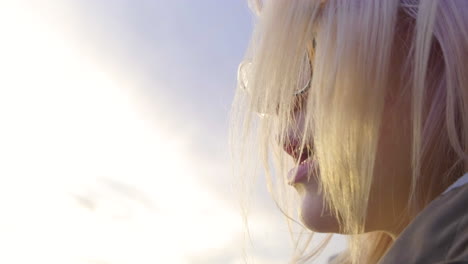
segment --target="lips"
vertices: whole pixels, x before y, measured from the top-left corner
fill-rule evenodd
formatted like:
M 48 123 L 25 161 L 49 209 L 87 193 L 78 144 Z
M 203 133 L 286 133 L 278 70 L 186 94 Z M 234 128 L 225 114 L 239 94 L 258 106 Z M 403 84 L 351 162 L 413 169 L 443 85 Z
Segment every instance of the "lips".
M 296 162 L 301 163 L 302 163 L 310 157 L 312 156 L 313 151 L 312 147 L 308 144 L 306 144 L 302 149 L 300 143 L 300 142 L 296 140 L 289 139 L 284 145 L 283 148 Z
M 316 162 L 314 162 L 313 153 L 312 147 L 308 144 L 305 144 L 304 148 L 300 147 L 299 141 L 291 139 L 284 145 L 284 149 L 299 165 L 291 170 L 288 174 L 288 184 L 293 186 L 300 183 L 306 183 L 310 181 L 313 176 L 313 170 L 315 170 L 315 166 Z
M 288 176 L 288 184 L 293 186 L 297 184 L 304 184 L 309 183 L 313 181 L 315 182 L 315 179 L 316 175 L 314 174 L 316 171 L 316 161 L 311 158 L 303 160 L 297 167 L 296 167 L 289 171 Z

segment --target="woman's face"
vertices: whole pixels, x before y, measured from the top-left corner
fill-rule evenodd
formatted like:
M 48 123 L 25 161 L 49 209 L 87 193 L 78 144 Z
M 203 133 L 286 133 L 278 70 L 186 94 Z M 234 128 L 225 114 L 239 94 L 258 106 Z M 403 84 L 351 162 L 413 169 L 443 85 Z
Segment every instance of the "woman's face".
M 411 135 L 409 127 L 410 106 L 409 101 L 395 104 L 393 99 L 389 96 L 384 107 L 374 170 L 374 178 L 371 189 L 365 226 L 365 231 L 384 231 L 393 236 L 397 235 L 408 222 L 408 213 L 406 209 L 409 193 L 411 174 Z M 314 161 L 305 154 L 298 154 L 305 121 L 305 105 L 295 110 L 293 114 L 295 122 L 291 125 L 284 147 L 285 151 L 301 164 L 296 168 L 292 168 L 288 176 L 288 181 L 298 192 L 301 198 L 300 210 L 303 223 L 310 229 L 317 232 L 340 233 L 340 228 L 337 220 L 325 206 L 323 196 L 318 190 L 320 178 L 320 169 Z M 398 89 L 400 77 L 390 81 L 392 87 Z M 298 98 L 302 102 L 306 102 L 307 93 Z M 313 142 L 305 142 L 309 145 L 313 147 Z M 307 174 L 312 175 L 308 180 Z

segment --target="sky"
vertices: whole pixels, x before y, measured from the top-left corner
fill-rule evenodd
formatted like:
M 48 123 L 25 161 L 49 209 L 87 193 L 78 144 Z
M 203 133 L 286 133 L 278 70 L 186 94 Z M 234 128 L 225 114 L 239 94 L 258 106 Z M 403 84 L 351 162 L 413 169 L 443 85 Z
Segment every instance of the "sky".
M 232 189 L 233 178 L 228 151 L 228 116 L 236 85 L 237 66 L 243 57 L 253 25 L 253 17 L 244 0 L 221 1 L 217 0 L 2 0 L 0 4 L 0 73 L 0 180 L 0 206 L 2 210 L 0 229 L 1 263 L 98 263 L 103 264 L 144 263 L 245 263 L 242 248 L 244 228 L 236 194 Z M 267 194 L 264 184 L 260 180 L 254 190 L 261 204 L 253 208 L 250 218 L 253 245 L 248 251 L 249 263 L 287 263 L 291 247 L 285 221 Z M 316 263 L 322 263 L 345 246 L 344 238 L 338 237 L 332 241 L 325 253 Z

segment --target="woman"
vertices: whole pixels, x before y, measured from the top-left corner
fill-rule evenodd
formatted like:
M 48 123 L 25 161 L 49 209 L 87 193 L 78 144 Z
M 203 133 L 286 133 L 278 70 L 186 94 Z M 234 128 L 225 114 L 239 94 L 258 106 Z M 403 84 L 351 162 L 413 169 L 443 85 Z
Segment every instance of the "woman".
M 250 157 L 252 142 L 258 143 L 269 181 L 269 189 L 291 222 L 295 222 L 294 209 L 298 207 L 300 220 L 310 231 L 346 234 L 350 237 L 349 249 L 333 260 L 338 263 L 468 263 L 468 173 L 468 139 L 468 0 L 266 0 L 253 3 L 258 9 L 258 20 L 246 58 L 239 68 L 239 86 L 233 106 L 233 140 L 239 140 L 241 155 L 237 156 L 244 170 L 255 165 Z M 301 235 L 295 238 L 298 246 L 291 262 L 303 263 L 320 251 L 304 252 L 309 239 Z M 289 184 L 298 192 L 296 197 L 282 187 Z

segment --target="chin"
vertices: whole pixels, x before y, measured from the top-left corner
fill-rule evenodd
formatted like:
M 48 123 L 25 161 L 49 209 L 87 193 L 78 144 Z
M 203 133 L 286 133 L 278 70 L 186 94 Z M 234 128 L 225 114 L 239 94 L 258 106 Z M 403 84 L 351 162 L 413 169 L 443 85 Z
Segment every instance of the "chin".
M 306 193 L 302 202 L 300 213 L 301 220 L 304 225 L 310 230 L 319 233 L 340 233 L 339 225 L 337 219 L 327 210 L 323 210 L 323 199 L 321 195 L 315 194 Z

